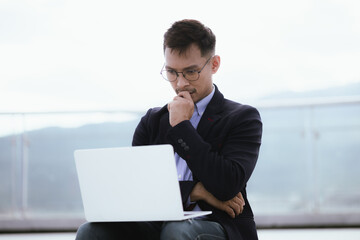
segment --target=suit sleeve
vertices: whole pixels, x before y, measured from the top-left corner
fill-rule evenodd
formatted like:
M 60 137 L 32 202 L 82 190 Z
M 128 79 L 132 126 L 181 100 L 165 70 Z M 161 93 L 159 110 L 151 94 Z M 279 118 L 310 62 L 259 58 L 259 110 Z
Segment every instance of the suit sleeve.
M 221 132 L 212 139 L 205 141 L 192 126 L 190 121 L 183 121 L 168 131 L 167 137 L 177 153 L 186 161 L 193 174 L 199 181 L 203 183 L 204 187 L 218 199 L 224 201 L 231 199 L 239 192 L 243 190 L 253 171 L 258 157 L 259 149 L 261 143 L 262 125 L 258 111 L 250 106 L 244 106 L 238 111 L 234 111 L 230 116 L 223 119 L 216 128 L 215 125 L 212 130 L 221 128 Z
M 150 145 L 151 144 L 150 139 L 150 133 L 149 133 L 147 125 L 150 113 L 151 113 L 152 109 L 149 109 L 146 114 L 142 117 L 138 125 L 137 126 L 133 135 L 132 146 Z

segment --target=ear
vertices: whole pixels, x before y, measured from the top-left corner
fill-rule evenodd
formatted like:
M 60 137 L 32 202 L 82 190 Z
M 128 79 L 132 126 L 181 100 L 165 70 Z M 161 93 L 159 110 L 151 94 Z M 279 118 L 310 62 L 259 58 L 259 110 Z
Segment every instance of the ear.
M 211 65 L 212 70 L 212 74 L 215 74 L 218 70 L 220 66 L 220 56 L 216 55 L 215 55 L 212 60 L 212 67 Z

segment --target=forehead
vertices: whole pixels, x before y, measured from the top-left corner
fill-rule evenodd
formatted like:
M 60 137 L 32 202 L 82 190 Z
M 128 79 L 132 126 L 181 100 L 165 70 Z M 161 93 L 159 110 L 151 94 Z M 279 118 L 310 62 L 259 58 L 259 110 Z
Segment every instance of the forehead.
M 200 49 L 195 45 L 193 43 L 186 51 L 181 54 L 178 51 L 167 48 L 165 50 L 165 63 L 166 67 L 170 67 L 175 69 L 179 69 L 188 67 L 194 65 L 198 65 L 201 61 L 202 58 Z

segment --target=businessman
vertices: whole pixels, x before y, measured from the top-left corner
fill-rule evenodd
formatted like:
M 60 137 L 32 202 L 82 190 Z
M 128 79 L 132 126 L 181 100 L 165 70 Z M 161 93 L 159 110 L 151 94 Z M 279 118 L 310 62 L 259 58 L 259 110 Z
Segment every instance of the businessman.
M 216 37 L 211 30 L 198 21 L 185 19 L 174 23 L 165 33 L 163 46 L 165 62 L 161 72 L 162 77 L 169 82 L 175 93 L 173 98 L 163 107 L 149 109 L 136 128 L 133 138 L 133 145 L 171 144 L 175 151 L 175 157 L 184 209 L 210 211 L 214 213 L 205 217 L 182 221 L 170 222 L 91 223 L 85 223 L 78 230 L 77 239 L 176 239 L 180 240 L 203 239 L 253 240 L 258 239 L 252 210 L 248 201 L 246 191 L 246 185 L 255 167 L 258 157 L 262 133 L 262 124 L 258 111 L 250 106 L 240 104 L 225 98 L 213 82 L 212 76 L 217 72 L 220 66 L 220 57 L 215 54 Z

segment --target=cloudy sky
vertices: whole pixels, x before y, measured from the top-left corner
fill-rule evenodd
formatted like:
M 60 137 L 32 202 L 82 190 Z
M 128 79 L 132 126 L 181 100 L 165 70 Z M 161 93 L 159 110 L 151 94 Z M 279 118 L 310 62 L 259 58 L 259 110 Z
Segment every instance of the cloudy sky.
M 197 1 L 191 0 L 175 1 L 163 0 L 143 1 L 35 0 L 0 0 L 0 112 L 12 112 L 94 110 L 143 110 L 153 106 L 162 106 L 174 96 L 169 84 L 162 79 L 159 73 L 163 64 L 162 41 L 163 34 L 174 21 L 186 18 L 196 18 L 213 30 L 217 37 L 217 54 L 221 56 L 221 68 L 215 76 L 214 81 L 228 98 L 246 103 L 270 94 L 286 91 L 304 91 L 344 85 L 360 81 L 360 0 L 310 0 L 292 1 L 288 0 L 220 1 Z

